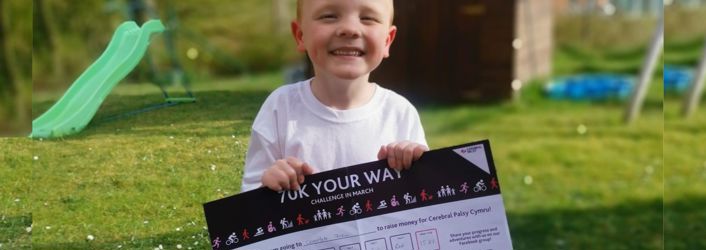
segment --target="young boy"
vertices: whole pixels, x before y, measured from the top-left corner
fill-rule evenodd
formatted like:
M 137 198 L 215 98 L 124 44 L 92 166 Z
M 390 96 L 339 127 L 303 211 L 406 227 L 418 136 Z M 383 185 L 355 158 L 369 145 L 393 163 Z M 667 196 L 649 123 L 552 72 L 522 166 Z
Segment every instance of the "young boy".
M 428 149 L 420 120 L 416 109 L 403 97 L 374 83 L 368 82 L 370 73 L 387 57 L 397 29 L 392 23 L 394 9 L 392 0 L 297 0 L 297 19 L 290 24 L 299 51 L 307 53 L 313 65 L 315 74 L 312 79 L 280 87 L 271 94 L 262 106 L 253 124 L 251 139 L 246 158 L 241 191 L 246 191 L 264 186 L 276 191 L 298 189 L 308 174 L 387 158 L 389 166 L 397 170 L 406 169 Z

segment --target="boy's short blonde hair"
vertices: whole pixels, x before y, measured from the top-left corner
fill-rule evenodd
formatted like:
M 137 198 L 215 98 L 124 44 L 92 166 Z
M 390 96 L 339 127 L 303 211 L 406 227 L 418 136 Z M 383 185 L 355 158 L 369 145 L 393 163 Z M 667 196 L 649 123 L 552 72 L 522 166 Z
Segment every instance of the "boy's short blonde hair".
M 297 0 L 296 3 L 297 3 L 296 14 L 297 21 L 301 21 L 301 14 L 303 2 L 305 0 Z M 394 19 L 394 1 L 392 0 L 389 1 L 393 1 L 393 6 L 392 11 L 391 18 L 390 22 L 393 23 Z

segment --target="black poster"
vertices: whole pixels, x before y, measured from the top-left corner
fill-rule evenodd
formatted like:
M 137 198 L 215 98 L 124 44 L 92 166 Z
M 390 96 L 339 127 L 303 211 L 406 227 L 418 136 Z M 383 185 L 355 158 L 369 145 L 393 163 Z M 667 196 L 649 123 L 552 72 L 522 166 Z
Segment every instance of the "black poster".
M 261 188 L 204 204 L 206 219 L 213 249 L 283 250 L 288 249 L 325 250 L 425 250 L 452 249 L 512 249 L 499 183 L 488 140 L 425 152 L 419 160 L 415 161 L 410 169 L 398 172 L 388 167 L 387 161 L 382 160 L 314 174 L 307 177 L 300 190 L 279 192 Z

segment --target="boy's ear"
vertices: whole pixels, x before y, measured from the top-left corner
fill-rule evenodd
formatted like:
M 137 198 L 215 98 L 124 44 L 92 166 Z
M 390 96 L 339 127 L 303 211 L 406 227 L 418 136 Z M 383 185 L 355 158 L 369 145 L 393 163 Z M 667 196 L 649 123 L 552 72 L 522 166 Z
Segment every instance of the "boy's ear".
M 390 55 L 390 47 L 394 40 L 396 35 L 397 27 L 391 24 L 386 41 L 385 48 L 384 58 L 388 58 Z
M 301 26 L 296 20 L 291 22 L 291 31 L 294 38 L 297 44 L 297 50 L 301 52 L 305 52 L 306 50 L 303 40 L 303 33 L 301 27 Z

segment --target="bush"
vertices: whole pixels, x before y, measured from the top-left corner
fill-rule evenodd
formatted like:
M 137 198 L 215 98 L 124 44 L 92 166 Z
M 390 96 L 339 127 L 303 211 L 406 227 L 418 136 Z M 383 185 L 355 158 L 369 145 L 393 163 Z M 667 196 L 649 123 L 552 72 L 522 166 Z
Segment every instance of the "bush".
M 201 77 L 231 76 L 240 74 L 278 69 L 288 62 L 296 60 L 299 55 L 294 49 L 294 43 L 289 34 L 289 19 L 294 13 L 293 2 L 287 0 L 286 10 L 279 15 L 273 15 L 273 1 L 251 0 L 228 1 L 216 0 L 188 0 L 176 1 L 154 0 L 156 13 L 168 29 L 174 29 L 175 52 L 167 51 L 164 34 L 155 36 L 148 50 L 149 56 L 142 60 L 137 69 L 129 76 L 131 81 L 149 81 L 152 65 L 161 72 L 167 72 L 171 66 L 171 56 L 176 56 L 187 73 Z M 95 1 L 68 0 L 64 1 L 41 1 L 41 15 L 35 15 L 34 68 L 35 89 L 65 89 L 94 61 L 98 58 L 106 47 L 116 27 L 126 19 L 126 1 Z M 197 57 L 187 57 L 188 51 L 197 52 Z

